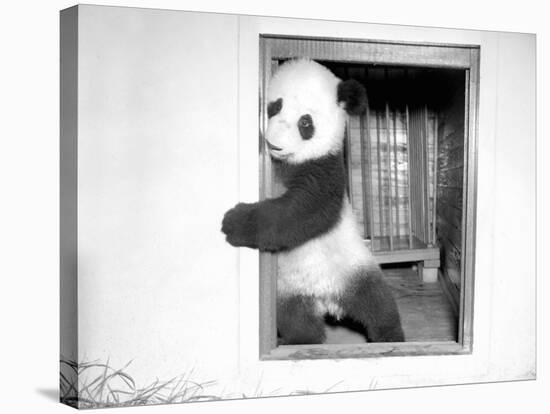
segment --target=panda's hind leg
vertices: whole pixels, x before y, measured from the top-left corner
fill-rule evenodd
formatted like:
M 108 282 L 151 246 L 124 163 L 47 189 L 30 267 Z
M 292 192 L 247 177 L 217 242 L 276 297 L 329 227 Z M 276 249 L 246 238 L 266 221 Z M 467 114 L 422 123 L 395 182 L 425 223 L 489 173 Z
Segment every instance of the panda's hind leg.
M 342 295 L 340 305 L 346 316 L 361 324 L 364 328 L 369 342 L 401 342 L 405 341 L 398 308 L 390 288 L 384 279 L 381 269 L 376 265 L 371 266 L 362 268 L 351 278 Z
M 277 298 L 277 328 L 280 338 L 280 344 L 320 344 L 324 342 L 326 338 L 324 322 L 323 316 L 318 314 L 316 307 L 316 300 L 313 296 L 297 295 Z

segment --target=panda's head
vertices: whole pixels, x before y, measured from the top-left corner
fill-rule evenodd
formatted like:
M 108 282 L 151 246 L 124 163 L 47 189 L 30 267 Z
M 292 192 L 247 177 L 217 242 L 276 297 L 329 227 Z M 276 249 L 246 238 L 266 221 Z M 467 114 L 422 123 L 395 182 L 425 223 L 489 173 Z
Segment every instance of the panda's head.
M 273 158 L 293 164 L 297 164 L 339 152 L 342 148 L 347 114 L 361 114 L 366 108 L 366 94 L 362 85 L 353 80 L 342 81 L 328 69 L 317 62 L 307 59 L 298 59 L 286 62 L 277 70 L 268 87 L 267 100 L 268 125 L 265 137 L 270 154 Z

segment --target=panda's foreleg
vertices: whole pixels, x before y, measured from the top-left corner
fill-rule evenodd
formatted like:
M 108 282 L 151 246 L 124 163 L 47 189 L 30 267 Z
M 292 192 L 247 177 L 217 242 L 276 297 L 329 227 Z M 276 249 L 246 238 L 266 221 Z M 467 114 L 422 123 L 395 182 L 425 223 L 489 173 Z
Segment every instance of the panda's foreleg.
M 316 313 L 316 301 L 314 297 L 302 295 L 291 295 L 293 296 L 277 297 L 277 328 L 280 338 L 280 344 L 319 344 L 324 342 L 326 338 L 323 316 Z
M 405 341 L 397 304 L 380 268 L 376 265 L 361 268 L 348 283 L 341 297 L 341 306 L 345 315 L 358 322 L 364 327 L 369 342 L 401 342 Z
M 339 221 L 341 209 L 341 198 L 329 202 L 316 198 L 314 192 L 308 191 L 301 188 L 286 191 L 282 196 L 253 203 L 239 203 L 233 208 L 227 211 L 223 217 L 221 230 L 226 236 L 226 241 L 234 246 L 256 248 L 264 252 L 277 252 L 292 249 L 326 232 Z

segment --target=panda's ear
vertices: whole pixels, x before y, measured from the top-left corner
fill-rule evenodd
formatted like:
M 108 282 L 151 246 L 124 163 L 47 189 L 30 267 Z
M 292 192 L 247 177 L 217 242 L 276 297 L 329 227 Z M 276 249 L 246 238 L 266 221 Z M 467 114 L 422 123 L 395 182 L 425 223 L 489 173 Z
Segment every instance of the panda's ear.
M 353 115 L 360 115 L 365 112 L 367 105 L 367 97 L 365 87 L 354 79 L 350 79 L 345 81 L 341 81 L 338 85 L 337 92 L 337 97 L 338 103 L 342 105 L 348 114 Z

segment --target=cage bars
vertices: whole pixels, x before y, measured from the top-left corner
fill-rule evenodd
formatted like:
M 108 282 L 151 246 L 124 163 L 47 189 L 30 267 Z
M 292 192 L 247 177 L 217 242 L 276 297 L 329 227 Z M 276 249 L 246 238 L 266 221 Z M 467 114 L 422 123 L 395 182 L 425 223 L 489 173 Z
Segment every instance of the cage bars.
M 433 213 L 432 222 L 432 237 L 431 244 L 435 246 L 437 239 L 437 228 L 436 224 L 437 218 L 437 212 L 436 208 L 437 204 L 437 188 L 438 182 L 437 178 L 438 170 L 438 162 L 437 158 L 438 150 L 438 116 L 435 112 L 434 121 L 434 128 L 433 151 L 434 164 L 433 167 L 433 188 L 432 215 Z
M 429 184 L 428 180 L 429 170 L 429 153 L 428 142 L 429 138 L 428 105 L 424 104 L 423 120 L 422 133 L 421 151 L 423 163 L 422 167 L 423 203 L 424 206 L 423 211 L 423 231 L 424 235 L 423 240 L 426 244 L 431 244 L 431 233 L 429 227 L 430 222 L 429 193 Z
M 370 110 L 368 101 L 367 100 L 366 110 L 364 115 L 360 117 L 360 131 L 361 169 L 362 184 L 363 204 L 363 220 L 365 233 L 365 237 L 371 239 L 372 246 L 374 249 L 374 197 L 372 185 L 372 156 L 370 122 Z M 364 68 L 364 80 L 368 79 L 369 73 L 368 68 Z
M 400 233 L 400 210 L 401 204 L 399 198 L 399 182 L 398 159 L 397 131 L 397 113 L 394 107 L 392 119 L 393 123 L 393 145 L 394 167 L 394 173 L 395 187 L 394 185 L 395 193 L 395 200 L 396 208 L 395 206 L 396 216 L 396 236 L 399 241 Z
M 389 239 L 389 247 L 390 251 L 394 250 L 394 243 L 393 234 L 394 230 L 393 215 L 392 188 L 391 154 L 390 128 L 389 117 L 389 105 L 386 99 L 385 106 L 385 115 L 386 137 L 387 138 L 386 143 L 387 147 L 386 148 L 387 165 L 388 177 L 387 193 L 388 203 L 389 209 L 388 210 L 389 222 L 388 220 L 389 227 L 388 231 Z
M 405 106 L 406 124 L 406 129 L 405 127 L 406 135 L 407 159 L 407 171 L 408 183 L 407 181 L 409 192 L 408 197 L 408 222 L 409 248 L 412 249 L 413 245 L 412 215 L 412 209 L 411 190 L 410 192 L 411 184 L 411 171 L 410 167 L 411 153 L 409 133 L 410 129 L 409 107 L 407 103 Z
M 369 113 L 367 106 L 366 115 L 360 117 L 360 142 L 361 160 L 367 159 L 368 165 L 363 161 L 361 163 L 361 174 L 363 186 L 362 196 L 363 194 L 363 217 L 364 233 L 367 238 L 370 237 L 372 240 L 373 228 L 372 184 L 369 172 L 370 172 L 371 159 L 370 154 L 370 147 L 366 147 L 368 142 L 370 146 L 368 115 Z M 367 190 L 365 192 L 364 183 L 366 183 Z
M 406 249 L 416 249 L 434 245 L 436 241 L 436 214 L 435 210 L 437 185 L 437 137 L 438 121 L 436 113 L 424 102 L 414 99 L 398 102 L 392 94 L 390 88 L 383 87 L 391 93 L 374 91 L 365 114 L 355 119 L 346 131 L 348 168 L 351 202 L 362 225 L 364 237 L 371 240 L 373 251 L 392 251 Z M 385 86 L 392 82 L 391 68 L 375 69 Z M 377 78 L 365 66 L 360 74 L 367 87 L 370 79 Z M 409 91 L 406 96 L 419 97 L 417 93 Z M 410 77 L 405 68 L 403 76 L 407 81 Z M 349 78 L 349 72 L 344 69 L 344 75 Z
M 382 238 L 384 234 L 384 224 L 383 205 L 382 197 L 383 199 L 382 180 L 381 152 L 380 126 L 380 121 L 379 114 L 380 113 L 376 112 L 376 126 L 377 146 L 376 145 L 377 152 L 377 173 L 378 195 L 378 201 L 379 223 L 379 233 Z M 373 239 L 373 247 L 374 245 L 374 237 Z

